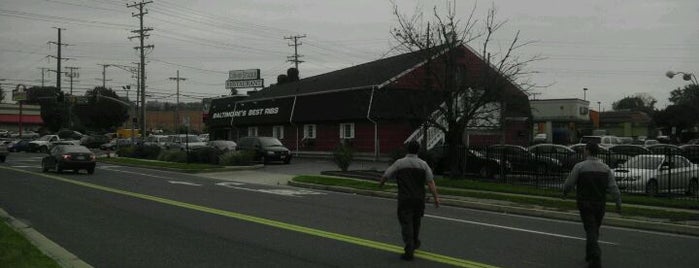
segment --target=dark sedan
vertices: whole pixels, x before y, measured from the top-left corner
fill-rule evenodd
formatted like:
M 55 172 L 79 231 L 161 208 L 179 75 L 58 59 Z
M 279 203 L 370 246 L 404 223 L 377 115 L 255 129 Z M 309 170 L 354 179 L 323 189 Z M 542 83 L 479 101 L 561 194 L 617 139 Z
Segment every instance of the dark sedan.
M 71 170 L 75 173 L 78 173 L 80 169 L 85 169 L 88 174 L 93 174 L 96 166 L 95 156 L 87 147 L 76 145 L 56 145 L 49 150 L 48 155 L 42 159 L 42 172 L 47 172 L 52 169 L 58 173 L 60 173 L 64 170 Z
M 561 162 L 550 157 L 536 155 L 525 148 L 517 145 L 490 145 L 485 151 L 485 155 L 490 158 L 507 161 L 507 162 L 511 163 L 513 171 L 525 173 L 546 174 L 553 172 L 557 172 L 563 169 Z
M 491 179 L 495 178 L 495 175 L 499 173 L 502 167 L 505 173 L 511 172 L 511 166 L 509 162 L 505 162 L 505 165 L 501 167 L 500 160 L 489 158 L 477 151 L 469 149 L 465 149 L 459 157 L 463 160 L 463 171 L 466 173 L 477 174 L 481 177 Z M 434 172 L 437 174 L 442 174 L 451 170 L 449 161 L 446 155 L 447 146 L 436 146 L 429 151 L 433 158 L 434 162 Z

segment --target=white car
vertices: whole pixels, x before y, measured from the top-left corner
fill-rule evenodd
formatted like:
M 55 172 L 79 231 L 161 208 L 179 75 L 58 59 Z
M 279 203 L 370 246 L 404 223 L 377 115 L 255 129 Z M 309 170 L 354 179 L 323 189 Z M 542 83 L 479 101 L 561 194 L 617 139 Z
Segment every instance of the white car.
M 642 193 L 652 196 L 654 196 L 661 192 L 665 193 L 670 192 L 683 192 L 689 195 L 697 196 L 699 189 L 699 166 L 690 162 L 687 158 L 679 155 L 653 155 L 645 154 L 632 157 L 618 168 L 613 170 L 616 182 L 620 190 L 627 192 Z
M 179 135 L 172 135 L 168 137 L 168 141 L 166 142 L 165 149 L 169 150 L 172 149 L 176 149 L 184 151 L 187 150 L 189 151 L 198 149 L 203 148 L 207 146 L 207 144 L 199 139 L 197 135 L 187 135 L 181 134 Z

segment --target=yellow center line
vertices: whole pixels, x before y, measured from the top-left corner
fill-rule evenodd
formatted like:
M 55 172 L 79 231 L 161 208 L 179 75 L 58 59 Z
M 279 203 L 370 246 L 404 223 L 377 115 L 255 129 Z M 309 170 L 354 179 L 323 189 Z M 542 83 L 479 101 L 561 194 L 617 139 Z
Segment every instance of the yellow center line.
M 111 193 L 123 195 L 164 204 L 231 218 L 264 225 L 277 228 L 335 240 L 362 246 L 395 253 L 403 253 L 403 247 L 390 244 L 321 230 L 268 219 L 234 212 L 197 205 L 150 195 L 142 194 L 103 186 L 91 183 L 73 180 L 58 176 L 40 173 L 13 168 L 0 166 L 0 169 L 10 170 L 39 176 L 63 182 Z M 496 267 L 490 265 L 420 250 L 415 251 L 415 257 L 446 264 L 461 267 Z

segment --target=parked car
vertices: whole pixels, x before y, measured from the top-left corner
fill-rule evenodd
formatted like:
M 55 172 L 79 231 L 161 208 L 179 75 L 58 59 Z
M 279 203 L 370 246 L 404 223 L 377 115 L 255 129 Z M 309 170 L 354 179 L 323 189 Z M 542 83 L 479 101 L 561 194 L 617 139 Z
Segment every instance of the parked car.
M 206 133 L 202 134 L 201 134 L 198 136 L 201 141 L 204 142 L 208 142 L 210 139 L 210 134 Z
M 490 158 L 479 152 L 471 149 L 463 149 L 463 156 L 459 156 L 463 161 L 463 171 L 472 174 L 477 174 L 481 177 L 491 179 L 495 178 L 495 175 L 500 173 L 500 169 L 503 168 L 505 173 L 511 172 L 511 164 L 505 161 L 505 165 L 501 167 L 501 161 L 496 159 Z M 450 164 L 448 158 L 446 156 L 447 147 L 443 145 L 441 146 L 436 146 L 429 151 L 434 161 L 434 165 L 433 170 L 435 174 L 443 174 L 450 170 Z
M 189 150 L 189 151 L 198 149 L 206 147 L 207 145 L 199 139 L 197 135 L 178 134 L 180 135 L 173 135 L 169 136 L 167 141 L 165 144 L 165 149 L 169 150 L 172 149 L 183 150 L 181 151 Z
M 106 143 L 110 141 L 109 140 L 107 136 L 103 135 L 84 135 L 80 140 L 80 145 L 90 148 L 99 148 L 100 146 L 101 145 Z
M 690 145 L 692 144 L 699 145 L 699 139 L 691 139 L 693 140 L 689 140 L 686 144 L 690 144 Z
M 224 152 L 231 151 L 235 151 L 237 147 L 237 145 L 234 141 L 224 140 L 215 140 L 207 142 L 207 146 Z
M 24 139 L 17 139 L 8 144 L 7 145 L 9 151 L 12 152 L 16 152 L 27 151 L 30 140 Z
M 531 141 L 535 144 L 543 143 L 547 142 L 547 134 L 545 133 L 538 133 L 533 137 L 533 141 Z
M 679 147 L 682 151 L 682 155 L 684 156 L 692 162 L 696 164 L 699 164 L 699 144 L 696 145 L 692 144 L 686 144 L 688 145 L 683 145 Z
M 612 153 L 605 147 L 599 147 L 599 150 L 597 156 L 600 159 L 611 168 L 617 167 L 619 163 L 623 163 L 628 157 L 624 155 L 620 155 Z M 584 159 L 584 149 L 586 144 L 579 143 L 579 144 L 572 145 L 568 147 L 575 151 L 578 156 L 582 159 Z
M 644 140 L 641 144 L 641 145 L 646 146 L 648 146 L 657 144 L 661 143 L 657 140 L 653 139 L 648 139 Z
M 646 146 L 646 150 L 647 149 L 653 154 L 676 154 L 680 155 L 682 154 L 682 150 L 678 146 L 670 144 L 656 144 L 652 145 Z
M 0 163 L 4 163 L 5 162 L 7 157 L 9 154 L 9 152 L 6 144 L 4 143 L 0 143 Z
M 579 143 L 585 144 L 590 142 L 594 142 L 598 144 L 602 147 L 610 147 L 612 146 L 621 144 L 621 140 L 618 137 L 614 136 L 604 135 L 606 136 L 585 136 L 581 137 Z
M 533 172 L 537 174 L 546 174 L 553 171 L 562 171 L 562 165 L 559 160 L 544 156 L 538 156 L 529 151 L 524 147 L 516 145 L 490 145 L 485 151 L 485 155 L 486 157 L 509 162 L 512 166 L 512 170 L 516 172 Z
M 124 147 L 131 146 L 132 142 L 131 138 L 123 138 L 119 139 L 114 139 L 111 141 L 107 143 L 100 145 L 100 149 L 103 150 L 109 150 L 113 151 L 120 147 Z M 138 140 L 135 141 L 138 143 Z
M 41 162 L 42 172 L 47 172 L 51 169 L 59 173 L 66 169 L 71 170 L 75 173 L 78 173 L 80 169 L 85 169 L 88 174 L 93 174 L 96 166 L 95 155 L 86 147 L 78 145 L 57 145 L 50 149 L 48 153 L 49 155 L 44 157 Z
M 48 152 L 50 143 L 53 142 L 61 140 L 58 135 L 44 135 L 38 139 L 30 142 L 29 143 L 28 151 L 31 152 Z
M 263 163 L 267 163 L 270 161 L 281 161 L 286 164 L 290 163 L 292 156 L 289 149 L 284 146 L 279 140 L 273 137 L 264 137 L 253 136 L 249 137 L 243 137 L 238 142 L 238 151 L 250 151 L 254 152 L 254 159 L 262 161 Z
M 560 162 L 564 169 L 569 170 L 577 163 L 583 161 L 584 159 L 582 154 L 579 154 L 574 150 L 570 148 L 563 145 L 555 144 L 545 143 L 543 144 L 538 144 L 530 146 L 528 150 L 538 156 L 543 156 L 555 159 Z
M 654 196 L 663 191 L 675 192 L 680 191 L 693 196 L 697 196 L 699 185 L 697 181 L 699 176 L 699 167 L 684 157 L 679 155 L 649 155 L 645 154 L 632 157 L 625 163 L 614 170 L 615 179 L 619 188 L 627 192 L 644 193 L 650 196 Z
M 145 138 L 144 145 L 147 146 L 158 146 L 164 149 L 166 145 L 168 140 L 168 136 L 166 135 L 151 135 Z
M 0 129 L 0 138 L 8 138 L 10 136 L 10 132 L 9 131 L 4 129 Z

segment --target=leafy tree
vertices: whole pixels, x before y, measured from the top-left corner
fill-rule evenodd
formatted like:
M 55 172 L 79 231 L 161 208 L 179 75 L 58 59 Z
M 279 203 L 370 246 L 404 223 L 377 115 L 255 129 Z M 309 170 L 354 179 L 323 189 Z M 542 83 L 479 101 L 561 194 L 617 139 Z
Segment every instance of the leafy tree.
M 641 111 L 646 113 L 652 115 L 655 110 L 654 106 L 657 102 L 657 100 L 651 96 L 647 94 L 643 93 L 639 93 L 634 95 L 623 98 L 613 103 L 612 106 L 613 110 L 618 111 L 624 110 L 637 111 Z
M 88 100 L 86 104 L 76 104 L 73 110 L 80 122 L 87 128 L 96 130 L 109 129 L 115 128 L 123 124 L 129 117 L 128 111 L 132 108 L 124 103 L 113 90 L 101 87 L 97 87 L 91 90 L 88 90 L 85 94 Z
M 512 92 L 520 89 L 513 89 L 513 82 L 521 79 L 528 74 L 525 70 L 527 64 L 540 59 L 538 56 L 526 59 L 515 56 L 515 51 L 529 43 L 520 41 L 518 31 L 503 52 L 492 53 L 490 45 L 495 35 L 504 24 L 496 18 L 497 11 L 494 6 L 489 9 L 481 25 L 474 17 L 475 5 L 464 22 L 457 18 L 454 4 L 449 8 L 446 15 L 440 15 L 435 7 L 433 11 L 433 19 L 425 24 L 423 12 L 418 9 L 413 16 L 402 15 L 394 2 L 394 13 L 399 25 L 391 30 L 391 35 L 398 44 L 399 49 L 414 52 L 424 61 L 424 79 L 417 79 L 423 89 L 432 92 L 443 102 L 438 107 L 421 105 L 425 100 L 419 100 L 415 102 L 413 115 L 417 121 L 423 122 L 423 148 L 426 143 L 425 139 L 428 129 L 437 129 L 444 134 L 444 140 L 448 147 L 447 157 L 450 162 L 451 174 L 457 175 L 462 173 L 463 162 L 458 157 L 468 127 L 478 126 L 486 121 L 500 125 L 504 136 L 506 109 L 518 109 L 530 113 L 526 96 L 522 94 L 523 100 L 513 98 Z M 482 44 L 479 50 L 484 63 L 481 69 L 459 63 L 464 56 L 463 46 L 477 40 Z M 513 107 L 508 107 L 504 97 L 515 99 Z M 529 90 L 532 85 L 523 80 L 519 84 Z
M 47 128 L 52 131 L 55 132 L 64 127 L 68 120 L 68 110 L 65 101 L 65 96 L 57 87 L 35 87 L 27 88 L 27 97 L 26 104 L 39 105 L 41 106 L 41 116 L 44 123 Z
M 686 104 L 695 105 L 699 104 L 699 85 L 695 84 L 688 84 L 683 88 L 679 88 L 671 91 L 669 101 L 675 104 Z

